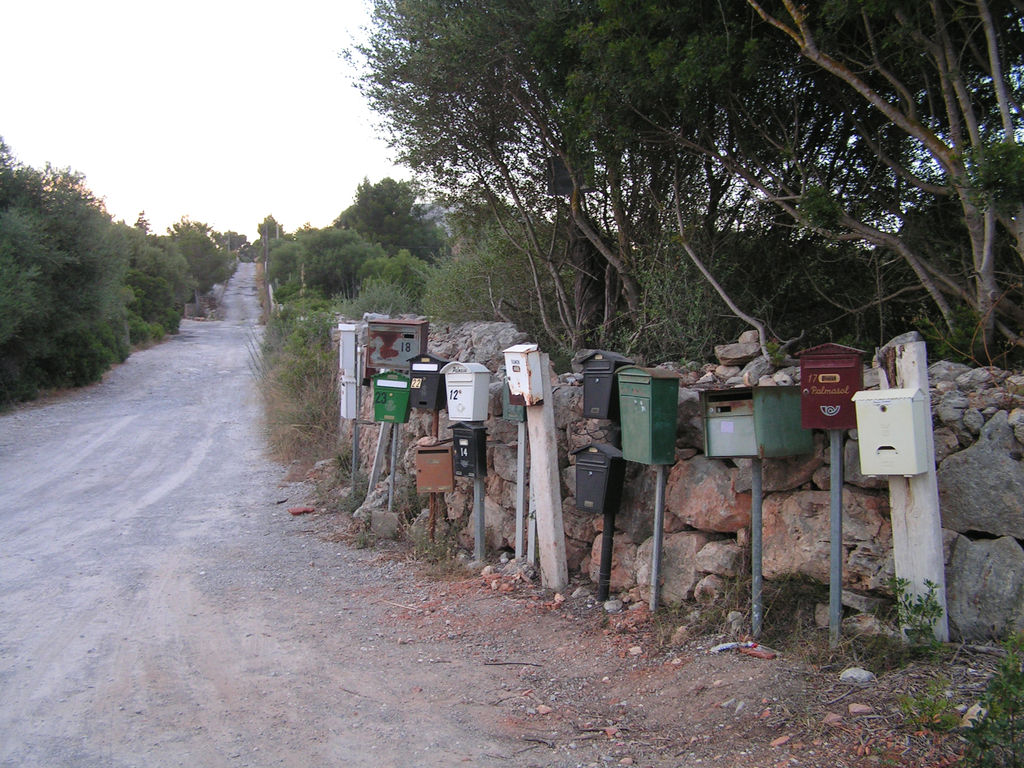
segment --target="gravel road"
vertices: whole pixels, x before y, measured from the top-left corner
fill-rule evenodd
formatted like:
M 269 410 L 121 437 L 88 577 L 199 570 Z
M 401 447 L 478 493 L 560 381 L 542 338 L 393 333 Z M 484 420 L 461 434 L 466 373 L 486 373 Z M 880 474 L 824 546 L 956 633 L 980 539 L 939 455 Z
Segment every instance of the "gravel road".
M 259 424 L 260 409 L 249 363 L 258 309 L 252 265 L 242 264 L 225 291 L 223 322 L 183 321 L 180 333 L 164 344 L 134 354 L 99 384 L 0 415 L 0 765 L 13 767 L 226 766 L 418 766 L 489 763 L 497 755 L 504 765 L 554 764 L 545 760 L 511 760 L 525 745 L 483 726 L 473 710 L 482 697 L 501 695 L 516 667 L 482 667 L 457 655 L 439 659 L 432 644 L 411 641 L 393 619 L 396 606 L 427 601 L 438 588 L 415 581 L 410 568 L 314 534 L 314 520 L 289 516 L 285 507 L 302 502 L 300 486 L 282 484 L 283 469 L 265 458 Z

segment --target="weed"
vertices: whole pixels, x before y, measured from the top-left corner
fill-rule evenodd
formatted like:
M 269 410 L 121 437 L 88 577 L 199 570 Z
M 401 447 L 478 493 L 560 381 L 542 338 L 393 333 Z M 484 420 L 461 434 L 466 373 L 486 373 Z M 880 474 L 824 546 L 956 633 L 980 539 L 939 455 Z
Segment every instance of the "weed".
M 936 596 L 938 585 L 926 579 L 924 583 L 926 590 L 925 594 L 909 594 L 908 589 L 910 581 L 894 576 L 889 579 L 888 584 L 895 597 L 899 624 L 908 642 L 914 645 L 937 646 L 939 642 L 934 633 L 934 624 L 944 616 L 944 609 Z
M 922 693 L 915 695 L 902 695 L 897 698 L 898 705 L 909 723 L 916 728 L 948 733 L 958 727 L 960 722 L 960 714 L 955 708 L 948 694 L 951 683 L 948 677 L 941 676 L 929 681 Z
M 964 735 L 969 745 L 963 764 L 968 768 L 1024 768 L 1024 666 L 1024 633 L 1019 633 L 1005 643 L 1006 656 L 1002 659 L 981 700 L 984 713 Z

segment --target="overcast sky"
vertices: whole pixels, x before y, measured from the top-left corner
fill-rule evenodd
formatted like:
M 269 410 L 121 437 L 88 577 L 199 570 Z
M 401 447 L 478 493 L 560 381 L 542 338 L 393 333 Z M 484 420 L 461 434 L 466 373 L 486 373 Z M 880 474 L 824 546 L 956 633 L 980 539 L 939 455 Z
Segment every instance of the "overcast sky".
M 290 0 L 286 3 L 226 0 L 139 1 L 135 0 L 20 0 L 4 7 L 0 63 L 4 86 L 0 102 L 0 134 L 18 161 L 40 169 L 46 162 L 83 173 L 92 192 L 103 199 L 112 216 L 132 224 L 144 209 L 153 231 L 160 233 L 184 215 L 222 231 L 235 230 L 255 239 L 257 224 L 270 213 L 290 232 L 305 224 L 326 227 L 350 203 L 361 179 L 410 178 L 409 172 L 390 163 L 391 152 L 373 127 L 374 116 L 365 106 L 339 53 L 360 37 L 369 17 L 364 0 Z

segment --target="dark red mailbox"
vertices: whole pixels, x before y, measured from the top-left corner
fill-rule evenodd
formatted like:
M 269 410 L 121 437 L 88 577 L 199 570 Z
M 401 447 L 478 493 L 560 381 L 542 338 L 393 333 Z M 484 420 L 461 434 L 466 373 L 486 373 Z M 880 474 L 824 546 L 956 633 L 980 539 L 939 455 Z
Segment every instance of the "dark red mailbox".
M 841 430 L 856 428 L 856 413 L 852 399 L 855 392 L 863 388 L 862 357 L 866 352 L 854 348 L 832 343 L 826 343 L 803 351 L 798 356 L 800 360 L 801 414 L 801 426 L 806 429 Z

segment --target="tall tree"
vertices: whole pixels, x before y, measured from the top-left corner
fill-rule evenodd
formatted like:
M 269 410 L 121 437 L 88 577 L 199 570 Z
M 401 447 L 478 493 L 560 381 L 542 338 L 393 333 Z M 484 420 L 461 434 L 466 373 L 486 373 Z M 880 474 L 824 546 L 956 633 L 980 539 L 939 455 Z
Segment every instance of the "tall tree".
M 379 243 L 389 255 L 395 256 L 400 250 L 405 250 L 414 256 L 426 261 L 431 261 L 443 252 L 445 241 L 444 233 L 437 221 L 430 217 L 430 209 L 418 201 L 422 192 L 414 182 L 395 180 L 389 177 L 372 184 L 365 178 L 357 188 L 355 202 L 338 216 L 334 223 L 336 227 L 354 230 L 368 241 Z

